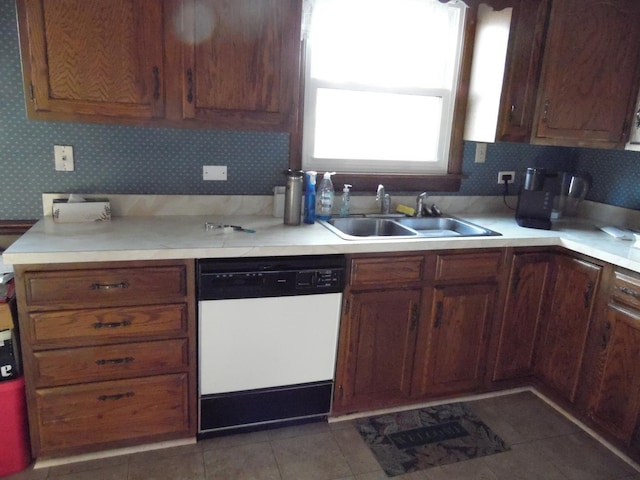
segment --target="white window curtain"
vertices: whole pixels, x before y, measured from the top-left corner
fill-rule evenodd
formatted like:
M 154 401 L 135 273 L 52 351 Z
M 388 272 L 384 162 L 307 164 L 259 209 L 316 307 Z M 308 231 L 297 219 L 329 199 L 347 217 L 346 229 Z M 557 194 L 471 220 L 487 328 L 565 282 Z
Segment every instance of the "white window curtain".
M 307 43 L 303 156 L 303 168 L 326 170 L 366 172 L 445 172 L 447 166 L 456 83 L 462 42 L 463 6 L 446 5 L 436 0 L 308 0 L 305 4 L 305 25 L 303 30 Z

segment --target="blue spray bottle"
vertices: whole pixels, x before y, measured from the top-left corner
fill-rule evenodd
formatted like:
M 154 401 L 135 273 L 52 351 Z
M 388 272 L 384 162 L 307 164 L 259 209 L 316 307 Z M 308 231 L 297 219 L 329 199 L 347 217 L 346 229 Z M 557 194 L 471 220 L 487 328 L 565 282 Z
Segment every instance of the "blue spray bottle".
M 304 223 L 309 224 L 315 223 L 316 214 L 315 210 L 316 204 L 316 183 L 317 171 L 306 171 L 305 178 L 306 184 L 304 198 Z

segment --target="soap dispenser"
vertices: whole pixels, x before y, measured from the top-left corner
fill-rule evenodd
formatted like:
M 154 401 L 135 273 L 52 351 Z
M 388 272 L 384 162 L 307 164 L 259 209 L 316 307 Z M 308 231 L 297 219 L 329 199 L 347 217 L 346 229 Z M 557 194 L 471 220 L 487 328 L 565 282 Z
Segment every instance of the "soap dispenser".
M 306 185 L 304 199 L 304 224 L 311 224 L 315 223 L 316 213 L 316 181 L 317 171 L 307 171 L 305 175 Z
M 321 220 L 329 220 L 331 217 L 335 193 L 331 177 L 336 172 L 325 172 L 322 180 L 319 186 L 318 195 L 318 203 L 316 211 L 317 218 Z
M 346 217 L 349 215 L 350 201 L 350 188 L 353 186 L 349 184 L 344 184 L 342 196 L 342 200 L 340 212 L 340 217 Z

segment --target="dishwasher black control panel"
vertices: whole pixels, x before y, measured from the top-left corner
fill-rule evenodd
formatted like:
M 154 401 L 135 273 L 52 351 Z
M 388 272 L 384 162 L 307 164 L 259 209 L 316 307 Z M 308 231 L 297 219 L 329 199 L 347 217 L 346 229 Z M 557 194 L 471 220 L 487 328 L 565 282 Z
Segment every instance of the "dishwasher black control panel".
M 345 257 L 340 255 L 314 256 L 260 257 L 225 259 L 200 259 L 197 264 L 198 276 L 198 300 L 207 300 L 285 296 L 343 292 L 345 282 Z

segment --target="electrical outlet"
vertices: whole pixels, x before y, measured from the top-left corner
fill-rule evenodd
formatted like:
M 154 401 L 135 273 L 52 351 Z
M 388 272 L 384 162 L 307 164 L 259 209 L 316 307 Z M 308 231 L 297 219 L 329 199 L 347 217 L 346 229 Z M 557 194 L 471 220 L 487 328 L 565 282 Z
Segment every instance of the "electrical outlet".
M 227 181 L 227 166 L 203 166 L 203 180 L 216 180 Z
M 74 171 L 74 166 L 73 147 L 71 146 L 54 145 L 54 149 L 55 171 Z
M 505 180 L 505 176 L 507 179 L 507 183 L 509 184 L 514 183 L 515 177 L 515 171 L 499 171 L 498 174 L 498 179 L 497 183 L 500 184 L 504 184 Z

